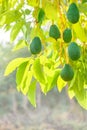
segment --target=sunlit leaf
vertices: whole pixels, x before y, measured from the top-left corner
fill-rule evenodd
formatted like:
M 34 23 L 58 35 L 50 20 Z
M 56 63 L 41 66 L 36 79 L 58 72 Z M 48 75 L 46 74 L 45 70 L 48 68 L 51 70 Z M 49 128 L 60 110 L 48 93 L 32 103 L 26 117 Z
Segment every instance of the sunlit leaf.
M 72 88 L 68 89 L 68 94 L 70 99 L 72 99 L 75 95 L 75 94 Z
M 2 0 L 0 0 L 0 5 L 2 2 Z
M 78 72 L 78 77 L 77 75 L 78 81 L 77 80 L 78 84 L 78 89 L 81 91 L 84 87 L 84 75 L 83 74 L 85 73 L 81 72 Z
M 32 75 L 33 77 L 32 72 L 33 71 L 29 71 L 27 74 L 25 86 L 23 90 L 25 95 L 26 95 L 29 89 L 31 81 L 32 81 Z
M 18 68 L 16 74 L 16 81 L 18 87 L 20 84 L 21 84 L 25 70 L 25 69 L 27 65 L 27 62 L 29 61 L 22 63 Z
M 57 81 L 57 85 L 59 92 L 61 92 L 63 88 L 67 85 L 67 82 L 63 81 L 65 80 L 62 80 L 61 76 L 59 76 Z
M 28 86 L 26 86 L 27 84 L 26 85 L 27 81 L 27 77 L 29 79 L 28 75 L 29 73 L 29 68 L 31 64 L 30 63 L 29 61 L 27 64 L 23 75 L 21 84 L 19 86 L 20 91 L 25 95 L 27 94 L 28 90 Z M 31 74 L 33 73 L 30 73 L 31 77 L 30 75 L 30 81 L 31 79 L 32 74 L 31 76 Z
M 18 1 L 19 0 L 9 0 L 9 3 L 10 7 L 14 7 L 15 5 Z
M 6 76 L 13 72 L 15 69 L 23 63 L 30 60 L 28 59 L 30 58 L 17 58 L 13 60 L 7 65 L 4 75 Z
M 79 4 L 79 8 L 80 12 L 84 13 L 87 17 L 87 0 L 84 0 L 83 4 Z
M 13 42 L 16 38 L 18 35 L 18 34 L 20 31 L 24 23 L 23 21 L 16 23 L 13 27 L 11 31 L 10 38 L 11 42 Z
M 48 42 L 55 43 L 56 41 L 54 38 L 50 37 L 49 37 L 45 40 Z
M 0 26 L 3 26 L 5 24 L 9 24 L 16 21 L 21 17 L 21 13 L 19 11 L 15 10 L 8 10 L 4 13 L 0 14 Z
M 74 77 L 73 78 L 70 82 L 69 84 L 69 88 L 72 88 L 76 81 L 77 76 L 78 72 L 78 71 L 77 69 L 74 73 Z
M 45 11 L 46 17 L 52 20 L 53 20 L 57 19 L 57 10 L 54 5 L 50 2 L 47 2 L 45 7 Z
M 21 39 L 21 40 L 18 41 L 18 42 L 13 49 L 13 51 L 20 50 L 22 48 L 26 47 L 27 45 L 26 41 Z
M 27 95 L 30 102 L 35 108 L 36 106 L 36 80 L 35 80 L 33 81 L 32 81 L 29 87 L 28 95 Z
M 79 89 L 80 86 L 78 86 L 78 77 L 76 77 L 74 82 L 72 86 L 72 88 L 70 88 L 71 92 L 72 92 L 74 93 L 70 93 L 71 99 L 74 95 L 80 105 L 84 108 L 87 109 L 87 91 L 86 88 L 85 90 L 83 86 L 83 89 Z M 79 80 L 82 78 L 81 76 Z
M 57 80 L 60 73 L 60 69 L 57 70 L 53 72 L 55 73 L 52 75 L 50 73 L 49 77 L 47 74 L 48 85 L 47 83 L 46 89 L 47 87 L 47 92 L 51 90 L 53 87 L 57 86 Z M 48 75 L 48 72 L 47 73 Z
M 60 69 L 56 69 L 54 70 L 45 65 L 44 68 L 44 72 L 46 80 L 46 86 L 45 84 L 44 89 L 42 88 L 44 92 L 45 93 L 46 93 L 51 90 L 51 89 L 57 85 L 57 80 L 60 73 Z
M 39 82 L 44 83 L 45 83 L 45 79 L 43 71 L 43 68 L 41 64 L 40 63 L 40 59 L 38 58 L 34 61 L 33 68 L 33 72 L 35 77 Z
M 82 41 L 84 42 L 87 41 L 87 38 L 84 30 L 80 24 L 81 23 L 75 23 L 77 24 L 73 24 L 73 29 L 76 34 L 77 38 L 78 38 Z
M 18 91 L 21 91 L 25 96 L 28 92 L 30 83 L 31 83 L 32 77 L 32 71 L 29 70 L 30 64 L 31 66 L 30 62 L 26 62 L 22 64 L 18 67 L 16 75 L 16 79 L 17 87 Z
M 87 90 L 85 89 L 83 89 L 79 91 L 75 85 L 74 88 L 75 96 L 80 105 L 87 110 Z
M 27 0 L 29 5 L 32 6 L 36 7 L 39 6 L 39 0 Z

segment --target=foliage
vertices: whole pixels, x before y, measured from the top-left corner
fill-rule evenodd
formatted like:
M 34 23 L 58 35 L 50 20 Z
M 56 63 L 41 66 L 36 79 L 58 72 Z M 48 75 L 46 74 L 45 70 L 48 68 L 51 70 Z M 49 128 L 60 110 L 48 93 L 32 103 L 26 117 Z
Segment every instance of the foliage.
M 36 54 L 29 56 L 31 57 L 20 57 L 11 61 L 8 65 L 5 72 L 5 75 L 8 75 L 16 69 L 17 70 L 16 77 L 17 89 L 27 96 L 32 105 L 36 106 L 35 96 L 36 88 L 36 82 L 40 84 L 41 91 L 45 94 L 51 90 L 51 89 L 57 85 L 59 91 L 61 91 L 67 84 L 68 86 L 68 93 L 71 99 L 75 96 L 75 97 L 79 103 L 83 108 L 87 109 L 87 1 L 81 0 L 82 1 L 74 0 L 69 0 L 71 1 L 63 0 L 25 0 L 26 1 L 20 0 L 21 1 L 15 0 L 4 0 L 0 1 L 0 27 L 3 27 L 6 31 L 10 30 L 10 42 L 13 43 L 19 35 L 19 31 L 23 33 L 23 39 L 19 39 L 21 40 L 16 44 L 13 50 L 15 51 L 25 47 L 30 51 L 30 44 L 32 43 L 32 39 L 37 36 L 41 39 L 42 49 L 40 53 L 35 55 Z M 80 49 L 81 53 L 81 55 L 78 60 L 74 61 L 69 58 L 68 53 L 68 47 L 71 43 L 72 42 L 76 42 L 78 45 Z M 65 64 L 69 64 L 73 69 L 74 71 L 74 75 L 73 79 L 67 82 L 62 80 L 60 73 L 62 68 Z M 49 36 L 49 32 L 50 28 L 52 25 L 56 25 L 58 27 L 60 34 L 60 36 L 57 40 L 53 37 Z M 63 33 L 66 28 L 70 28 L 72 33 L 72 37 L 71 42 L 68 43 L 64 42 L 63 37 Z M 77 9 L 75 13 L 70 8 L 70 5 L 74 3 L 76 9 Z M 69 18 L 70 19 L 74 17 L 75 18 L 75 22 L 70 22 Z

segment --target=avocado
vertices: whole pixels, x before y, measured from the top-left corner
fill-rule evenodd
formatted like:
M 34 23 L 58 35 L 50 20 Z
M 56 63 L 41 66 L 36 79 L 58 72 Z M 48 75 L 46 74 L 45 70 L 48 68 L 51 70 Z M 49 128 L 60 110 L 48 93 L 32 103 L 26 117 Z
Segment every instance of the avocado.
M 38 22 L 41 23 L 42 23 L 43 19 L 44 21 L 45 14 L 44 10 L 42 8 L 39 10 L 38 17 Z
M 61 77 L 64 81 L 68 81 L 72 80 L 74 76 L 74 72 L 72 68 L 69 64 L 65 64 L 62 70 L 61 71 L 60 75 Z
M 40 38 L 36 36 L 36 38 L 35 36 L 30 45 L 30 50 L 32 54 L 37 54 L 41 52 L 42 47 Z
M 72 41 L 68 47 L 68 53 L 69 57 L 73 60 L 78 60 L 80 58 L 81 52 L 80 47 L 76 44 L 78 43 L 73 42 Z
M 55 24 L 54 24 L 50 26 L 49 35 L 51 37 L 52 37 L 57 40 L 59 37 L 60 39 L 60 32 L 58 28 Z
M 71 41 L 72 37 L 72 33 L 70 28 L 66 28 L 63 33 L 63 39 L 65 43 L 67 43 Z
M 73 24 L 77 23 L 79 21 L 80 15 L 77 5 L 75 3 L 71 3 L 68 9 L 67 14 L 67 18 L 69 21 L 70 22 Z

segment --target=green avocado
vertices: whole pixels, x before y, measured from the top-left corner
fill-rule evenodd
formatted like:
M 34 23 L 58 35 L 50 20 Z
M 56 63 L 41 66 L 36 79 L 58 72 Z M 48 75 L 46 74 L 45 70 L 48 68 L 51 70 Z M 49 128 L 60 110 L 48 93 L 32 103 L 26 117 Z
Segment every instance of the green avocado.
M 68 9 L 67 14 L 67 18 L 69 21 L 70 22 L 73 24 L 77 23 L 79 20 L 80 16 L 78 8 L 76 4 L 75 3 L 71 3 Z
M 38 17 L 38 22 L 41 23 L 43 22 L 45 15 L 45 13 L 43 9 L 42 8 L 39 10 Z
M 30 50 L 32 54 L 36 54 L 40 53 L 42 48 L 41 41 L 39 37 L 34 37 L 34 38 L 31 43 L 30 46 Z
M 72 33 L 70 28 L 66 28 L 63 33 L 63 38 L 64 42 L 68 43 L 69 42 L 71 41 L 72 37 Z
M 72 80 L 74 76 L 74 72 L 72 68 L 69 64 L 65 64 L 62 70 L 61 71 L 60 75 L 61 77 L 64 81 L 68 81 Z
M 68 53 L 69 57 L 73 60 L 78 60 L 80 58 L 81 52 L 80 47 L 76 44 L 78 43 L 73 42 L 72 41 L 68 47 Z
M 49 35 L 51 37 L 52 37 L 57 40 L 59 37 L 60 39 L 60 32 L 58 28 L 55 24 L 54 24 L 50 26 Z

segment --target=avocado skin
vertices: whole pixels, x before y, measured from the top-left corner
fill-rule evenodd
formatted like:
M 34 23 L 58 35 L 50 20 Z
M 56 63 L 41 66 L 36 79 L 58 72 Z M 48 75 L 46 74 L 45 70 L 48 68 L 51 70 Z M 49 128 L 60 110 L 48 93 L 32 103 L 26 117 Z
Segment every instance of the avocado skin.
M 74 60 L 74 61 L 79 59 L 81 54 L 80 47 L 76 44 L 78 43 L 73 42 L 72 41 L 68 47 L 68 54 L 71 59 Z
M 43 9 L 42 8 L 39 10 L 38 17 L 38 22 L 41 23 L 42 23 L 45 16 L 45 13 Z
M 77 23 L 79 20 L 80 16 L 78 8 L 76 4 L 75 3 L 71 3 L 67 12 L 67 18 L 69 21 L 70 22 L 73 24 Z
M 62 79 L 65 81 L 69 81 L 73 79 L 74 75 L 74 72 L 72 68 L 69 64 L 65 64 L 60 74 Z
M 51 37 L 52 37 L 57 40 L 59 37 L 60 39 L 60 32 L 58 28 L 55 24 L 54 24 L 50 26 L 49 35 Z
M 63 33 L 63 39 L 65 43 L 66 41 L 66 43 L 70 42 L 72 38 L 72 34 L 71 29 L 67 28 L 66 28 Z
M 30 50 L 32 54 L 39 54 L 40 53 L 42 48 L 41 41 L 39 37 L 34 37 L 34 38 L 31 43 L 30 46 Z

